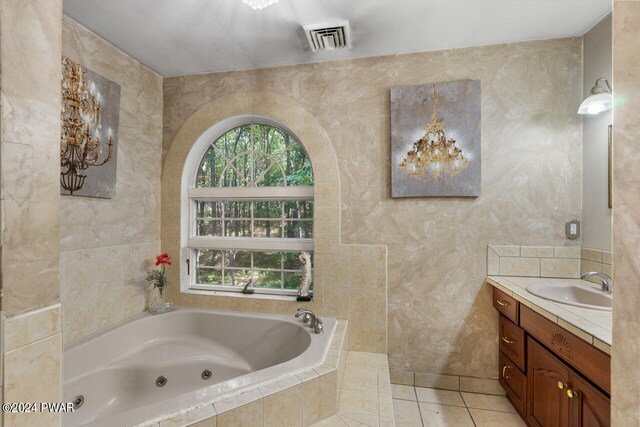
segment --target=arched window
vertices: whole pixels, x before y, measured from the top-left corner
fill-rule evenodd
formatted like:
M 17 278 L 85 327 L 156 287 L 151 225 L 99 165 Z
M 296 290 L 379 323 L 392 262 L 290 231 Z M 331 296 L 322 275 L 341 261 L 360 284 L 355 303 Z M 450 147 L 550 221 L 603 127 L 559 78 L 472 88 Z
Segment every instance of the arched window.
M 295 295 L 301 281 L 302 267 L 299 257 L 301 252 L 313 253 L 313 173 L 308 154 L 298 139 L 282 126 L 266 121 L 253 120 L 219 131 L 210 137 L 208 146 L 201 157 L 188 185 L 186 197 L 188 205 L 188 225 L 183 224 L 182 232 L 188 231 L 188 239 L 182 239 L 189 261 L 186 277 L 189 289 L 238 292 L 251 280 L 251 286 L 257 294 Z

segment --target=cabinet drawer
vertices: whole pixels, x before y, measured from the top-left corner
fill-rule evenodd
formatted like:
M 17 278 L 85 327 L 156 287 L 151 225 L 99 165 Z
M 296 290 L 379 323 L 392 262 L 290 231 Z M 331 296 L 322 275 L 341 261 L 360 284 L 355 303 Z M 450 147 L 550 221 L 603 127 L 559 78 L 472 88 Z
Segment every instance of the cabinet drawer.
M 515 299 L 494 287 L 493 290 L 493 305 L 497 310 L 514 323 L 518 324 L 519 320 L 519 304 Z
M 526 394 L 526 377 L 504 353 L 500 352 L 499 355 L 499 382 L 505 390 L 514 407 L 523 415 L 525 414 Z
M 609 356 L 593 347 L 593 346 L 525 306 L 521 309 L 521 327 L 559 357 L 605 391 L 610 394 L 611 372 L 611 360 Z
M 499 317 L 499 349 L 508 356 L 520 370 L 524 371 L 526 369 L 525 362 L 525 357 L 526 353 L 525 346 L 525 331 L 516 325 L 504 316 Z

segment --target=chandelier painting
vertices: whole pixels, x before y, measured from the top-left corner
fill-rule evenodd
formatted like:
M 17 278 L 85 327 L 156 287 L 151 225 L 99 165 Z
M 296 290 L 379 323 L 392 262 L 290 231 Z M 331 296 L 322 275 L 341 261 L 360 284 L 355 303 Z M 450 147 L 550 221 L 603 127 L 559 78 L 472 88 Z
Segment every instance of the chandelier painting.
M 113 196 L 115 190 L 117 142 L 120 96 L 120 87 L 115 83 L 63 57 L 62 62 L 62 84 L 61 137 L 61 172 L 60 176 L 61 194 L 109 198 Z
M 465 80 L 461 81 L 406 87 L 393 87 L 391 92 L 392 140 L 392 197 L 441 196 L 479 196 L 480 187 L 480 81 Z M 430 120 L 425 122 L 425 118 L 430 116 Z
M 455 139 L 446 137 L 445 130 L 445 124 L 437 119 L 437 106 L 436 85 L 433 83 L 432 99 L 433 105 L 431 122 L 424 125 L 425 133 L 413 145 L 412 149 L 401 158 L 400 168 L 415 178 L 422 179 L 428 172 L 433 179 L 439 179 L 446 175 L 455 176 L 462 172 L 468 165 L 469 161 L 457 143 Z

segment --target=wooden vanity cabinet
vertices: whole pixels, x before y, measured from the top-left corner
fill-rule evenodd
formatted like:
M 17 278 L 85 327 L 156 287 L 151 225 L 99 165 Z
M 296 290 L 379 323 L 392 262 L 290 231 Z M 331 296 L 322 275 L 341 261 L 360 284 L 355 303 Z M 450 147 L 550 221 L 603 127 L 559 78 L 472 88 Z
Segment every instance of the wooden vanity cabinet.
M 570 426 L 598 427 L 611 426 L 610 402 L 609 398 L 586 381 L 578 374 L 572 373 L 570 383 L 572 390 L 576 391 L 577 395 L 572 401 L 570 405 Z
M 499 381 L 511 402 L 530 427 L 610 427 L 610 357 L 561 327 L 545 318 L 494 287 L 493 305 L 499 312 Z
M 534 340 L 528 337 L 528 358 L 529 364 L 527 373 L 529 398 L 527 405 L 527 420 L 530 425 L 538 427 L 543 426 L 565 427 L 569 425 L 569 399 L 566 393 L 566 384 L 569 383 L 570 370 L 565 364 L 561 362 Z M 564 388 L 558 387 L 560 382 Z
M 610 400 L 605 394 L 594 387 L 580 375 L 531 338 L 528 338 L 528 350 L 529 368 L 527 373 L 528 385 L 528 393 L 527 421 L 531 426 L 542 427 L 550 426 L 565 427 L 601 427 L 610 426 Z

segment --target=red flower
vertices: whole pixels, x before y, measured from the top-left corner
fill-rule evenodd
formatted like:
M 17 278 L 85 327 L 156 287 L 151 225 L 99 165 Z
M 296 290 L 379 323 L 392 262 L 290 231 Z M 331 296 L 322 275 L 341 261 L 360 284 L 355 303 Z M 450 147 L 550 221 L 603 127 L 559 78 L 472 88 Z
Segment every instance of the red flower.
M 172 265 L 171 256 L 166 253 L 163 253 L 163 254 L 156 256 L 156 261 L 155 265 L 157 266 L 162 265 Z

